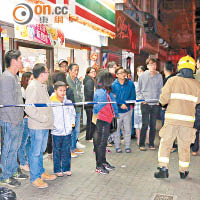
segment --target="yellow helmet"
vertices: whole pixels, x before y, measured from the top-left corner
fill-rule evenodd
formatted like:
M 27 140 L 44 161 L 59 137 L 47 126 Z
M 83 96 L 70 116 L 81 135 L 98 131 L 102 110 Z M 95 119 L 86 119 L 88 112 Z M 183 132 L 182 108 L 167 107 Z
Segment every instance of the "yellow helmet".
M 179 61 L 178 64 L 178 71 L 179 71 L 184 68 L 192 69 L 194 74 L 195 70 L 195 68 L 196 64 L 194 59 L 191 57 L 187 55 L 187 56 L 182 57 Z

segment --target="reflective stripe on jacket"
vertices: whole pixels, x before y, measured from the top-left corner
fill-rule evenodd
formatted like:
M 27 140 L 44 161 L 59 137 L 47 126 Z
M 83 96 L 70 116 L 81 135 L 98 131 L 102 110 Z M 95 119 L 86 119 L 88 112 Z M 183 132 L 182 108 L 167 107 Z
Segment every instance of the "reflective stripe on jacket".
M 194 79 L 176 76 L 169 79 L 163 88 L 162 91 L 160 98 L 160 103 L 163 105 L 169 104 L 168 105 L 165 115 L 165 123 L 173 124 L 182 126 L 193 127 L 195 119 L 195 110 L 196 104 L 200 103 L 200 83 Z

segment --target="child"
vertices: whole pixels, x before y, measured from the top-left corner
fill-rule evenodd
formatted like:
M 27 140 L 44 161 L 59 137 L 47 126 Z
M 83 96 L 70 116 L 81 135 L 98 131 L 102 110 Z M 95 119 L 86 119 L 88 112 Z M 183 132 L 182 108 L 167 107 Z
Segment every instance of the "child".
M 75 110 L 73 105 L 69 105 L 71 106 L 59 106 L 53 107 L 54 119 L 54 127 L 51 133 L 53 136 L 53 156 L 54 168 L 54 172 L 58 177 L 62 177 L 65 173 L 68 177 L 72 175 L 71 170 L 71 137 L 72 127 L 75 127 L 75 114 L 76 116 Z M 51 101 L 55 103 L 57 102 L 60 103 L 71 103 L 71 101 L 66 98 L 66 89 L 67 87 L 65 83 L 61 81 L 57 81 L 54 85 L 54 92 L 50 98 Z
M 113 118 L 115 115 L 117 118 L 118 114 L 117 105 L 115 104 L 109 104 L 103 103 L 101 104 L 95 104 L 93 110 L 94 115 L 97 115 L 97 121 L 96 123 L 97 131 L 95 131 L 93 137 L 94 145 L 94 149 L 96 156 L 96 172 L 100 173 L 101 174 L 108 174 L 109 170 L 113 170 L 115 167 L 110 165 L 106 160 L 106 148 L 108 137 L 110 133 L 110 125 Z M 111 73 L 105 71 L 101 71 L 98 75 L 97 80 L 97 90 L 95 91 L 94 98 L 93 102 L 111 102 L 116 101 L 111 91 L 113 79 L 113 77 Z

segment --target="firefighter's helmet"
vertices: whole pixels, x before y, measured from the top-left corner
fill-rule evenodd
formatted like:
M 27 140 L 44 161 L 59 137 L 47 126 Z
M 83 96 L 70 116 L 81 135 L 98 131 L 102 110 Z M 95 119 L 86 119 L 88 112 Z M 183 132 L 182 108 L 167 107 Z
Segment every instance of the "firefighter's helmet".
M 179 61 L 178 64 L 178 71 L 179 71 L 184 68 L 192 69 L 194 74 L 195 70 L 195 68 L 196 64 L 194 59 L 191 57 L 187 55 L 187 56 L 182 57 Z

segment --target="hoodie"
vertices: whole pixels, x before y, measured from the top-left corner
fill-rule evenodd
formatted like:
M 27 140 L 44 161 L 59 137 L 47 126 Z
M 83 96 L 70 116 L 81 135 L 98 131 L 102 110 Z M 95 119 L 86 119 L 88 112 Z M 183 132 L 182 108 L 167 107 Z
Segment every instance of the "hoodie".
M 53 129 L 51 132 L 52 135 L 61 136 L 65 136 L 71 134 L 72 128 L 72 124 L 75 124 L 75 119 L 76 113 L 73 105 L 69 106 L 59 106 L 53 107 L 54 120 Z M 58 99 L 55 93 L 54 92 L 50 98 L 51 102 L 56 103 L 61 103 Z M 65 97 L 63 103 L 73 103 Z

